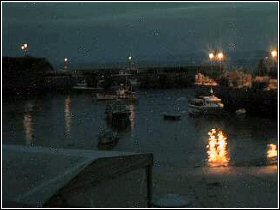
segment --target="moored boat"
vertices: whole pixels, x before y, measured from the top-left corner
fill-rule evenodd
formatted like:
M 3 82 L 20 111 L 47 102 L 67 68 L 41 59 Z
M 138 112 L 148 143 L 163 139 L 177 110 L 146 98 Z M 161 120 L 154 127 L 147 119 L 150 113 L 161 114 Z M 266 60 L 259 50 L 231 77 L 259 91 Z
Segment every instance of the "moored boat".
M 116 94 L 110 93 L 97 93 L 96 95 L 96 99 L 99 100 L 116 100 L 118 98 Z
M 211 88 L 211 95 L 209 96 L 201 96 L 197 98 L 191 100 L 189 104 L 189 114 L 192 115 L 217 115 L 222 113 L 224 106 L 221 99 L 220 99 L 213 94 L 213 90 Z
M 119 140 L 119 136 L 118 133 L 114 132 L 113 132 L 110 130 L 101 130 L 101 131 L 98 136 L 98 143 L 97 147 L 100 149 L 109 149 L 113 147 L 117 144 Z
M 163 116 L 165 120 L 171 120 L 176 121 L 181 120 L 181 115 L 180 114 L 172 113 L 164 113 Z
M 239 109 L 235 111 L 236 116 L 241 116 L 239 117 L 244 116 L 246 115 L 246 109 L 242 108 L 243 109 Z
M 107 120 L 113 125 L 119 127 L 125 127 L 130 123 L 130 119 L 129 118 L 131 113 L 130 108 L 129 106 L 125 104 L 120 101 L 115 101 L 117 102 L 107 105 L 105 112 L 107 116 Z
M 120 89 L 116 91 L 117 97 L 119 99 L 125 100 L 129 100 L 133 101 L 137 100 L 135 93 L 135 92 L 132 91 L 132 87 L 130 88 L 127 86 L 124 87 L 121 83 L 121 85 Z

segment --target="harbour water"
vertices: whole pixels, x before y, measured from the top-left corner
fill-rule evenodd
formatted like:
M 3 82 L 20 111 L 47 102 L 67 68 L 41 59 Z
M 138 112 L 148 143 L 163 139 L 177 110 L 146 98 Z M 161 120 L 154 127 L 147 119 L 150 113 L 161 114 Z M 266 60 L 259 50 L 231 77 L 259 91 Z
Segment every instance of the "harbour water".
M 221 130 L 226 137 L 226 159 L 227 165 L 238 166 L 254 166 L 270 164 L 268 154 L 268 144 L 277 145 L 277 120 L 268 118 L 252 117 L 239 118 L 230 114 L 223 117 L 198 117 L 194 118 L 188 115 L 188 102 L 195 94 L 194 89 L 172 90 L 142 90 L 137 92 L 138 102 L 130 105 L 131 111 L 131 125 L 125 129 L 119 131 L 120 139 L 118 144 L 113 150 L 120 151 L 143 152 L 150 152 L 154 154 L 154 168 L 167 167 L 190 168 L 204 166 L 212 166 L 209 162 L 209 139 L 208 132 L 212 129 Z M 106 102 L 98 102 L 92 93 L 78 94 L 47 94 L 36 98 L 11 100 L 3 100 L 3 127 L 2 140 L 3 144 L 52 147 L 57 148 L 97 149 L 97 136 L 100 128 L 109 127 L 105 119 Z M 163 112 L 179 112 L 182 116 L 180 121 L 168 121 L 163 119 Z

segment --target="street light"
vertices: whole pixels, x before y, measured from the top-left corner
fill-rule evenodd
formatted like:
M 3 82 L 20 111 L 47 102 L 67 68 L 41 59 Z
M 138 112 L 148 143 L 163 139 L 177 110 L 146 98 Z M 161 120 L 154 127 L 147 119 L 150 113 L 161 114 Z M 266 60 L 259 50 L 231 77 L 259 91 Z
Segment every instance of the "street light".
M 21 45 L 21 50 L 23 51 L 25 56 L 27 55 L 28 49 L 28 45 L 29 44 L 25 43 Z
M 277 52 L 278 51 L 275 50 L 271 51 L 271 56 L 274 58 L 278 57 L 277 56 Z
M 64 58 L 64 69 L 67 70 L 68 66 L 68 58 Z
M 217 59 L 219 60 L 220 64 L 220 74 L 222 71 L 222 61 L 224 57 L 224 56 L 223 52 L 219 52 L 217 55 Z
M 272 59 L 273 57 L 273 62 L 274 68 L 277 68 L 277 58 L 278 54 L 276 50 L 272 50 L 271 53 Z
M 209 53 L 209 58 L 211 62 L 213 60 L 215 56 L 214 57 L 214 53 Z
M 213 67 L 212 62 L 214 60 L 215 56 L 213 52 L 212 52 L 208 54 L 210 60 L 211 70 L 212 71 L 213 71 Z
M 218 60 L 222 61 L 224 57 L 224 54 L 221 52 L 220 51 L 217 55 Z
M 128 58 L 129 62 L 129 72 L 131 70 L 132 58 L 131 53 Z

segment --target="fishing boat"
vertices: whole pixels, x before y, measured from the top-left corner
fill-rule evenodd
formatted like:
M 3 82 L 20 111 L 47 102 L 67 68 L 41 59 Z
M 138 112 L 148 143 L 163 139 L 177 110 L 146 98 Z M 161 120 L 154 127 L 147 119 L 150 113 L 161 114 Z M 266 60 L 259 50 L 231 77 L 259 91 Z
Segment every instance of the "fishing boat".
M 97 147 L 100 149 L 108 149 L 112 148 L 117 144 L 119 140 L 119 136 L 117 132 L 114 132 L 110 130 L 101 130 L 101 131 L 98 136 L 98 143 Z
M 88 87 L 88 85 L 86 81 L 87 80 L 83 80 L 81 81 L 76 83 L 76 85 L 72 88 L 77 89 L 84 89 Z
M 118 96 L 116 94 L 112 93 L 97 93 L 96 95 L 96 99 L 99 100 L 114 100 L 118 99 Z
M 207 96 L 200 96 L 197 98 L 191 100 L 189 104 L 189 114 L 192 115 L 217 115 L 222 113 L 224 106 L 221 99 L 214 95 L 213 92 L 212 87 L 210 91 L 211 95 Z
M 115 92 L 107 93 L 97 93 L 96 95 L 96 99 L 99 100 L 117 100 L 117 99 L 121 100 L 136 101 L 137 99 L 135 92 L 134 92 L 130 89 L 121 85 L 121 87 L 114 93 Z
M 129 106 L 123 103 L 119 100 L 115 101 L 117 102 L 107 105 L 105 112 L 107 116 L 107 120 L 108 120 L 115 125 L 121 125 L 126 124 L 130 122 L 129 118 L 131 113 L 130 108 Z
M 117 97 L 118 99 L 125 100 L 129 100 L 133 101 L 137 100 L 135 93 L 134 91 L 133 93 L 132 87 L 126 86 L 128 85 L 124 86 L 123 84 L 121 84 L 119 90 L 116 91 Z

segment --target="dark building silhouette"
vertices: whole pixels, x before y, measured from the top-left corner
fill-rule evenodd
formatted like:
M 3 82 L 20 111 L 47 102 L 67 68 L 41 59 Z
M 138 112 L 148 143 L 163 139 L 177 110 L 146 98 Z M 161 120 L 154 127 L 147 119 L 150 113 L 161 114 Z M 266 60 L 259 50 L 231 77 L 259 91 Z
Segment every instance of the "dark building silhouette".
M 44 58 L 38 58 L 26 56 L 27 57 L 2 57 L 2 76 L 3 74 L 2 84 L 3 94 L 5 95 L 9 94 L 10 95 L 27 95 L 39 91 L 44 88 L 45 84 L 44 78 L 46 74 L 54 72 L 52 65 Z

